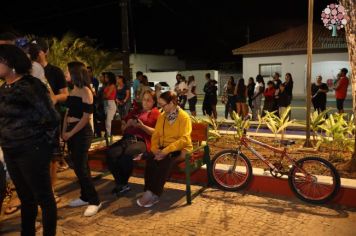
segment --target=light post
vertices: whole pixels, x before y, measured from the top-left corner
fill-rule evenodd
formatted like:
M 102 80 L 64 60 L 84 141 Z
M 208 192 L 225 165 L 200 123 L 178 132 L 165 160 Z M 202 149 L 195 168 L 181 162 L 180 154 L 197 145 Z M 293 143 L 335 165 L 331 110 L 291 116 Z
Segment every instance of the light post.
M 311 147 L 310 134 L 310 123 L 311 101 L 311 74 L 312 60 L 313 38 L 313 12 L 314 0 L 308 0 L 308 28 L 307 49 L 307 67 L 306 82 L 307 80 L 306 88 L 307 92 L 306 105 L 307 110 L 306 115 L 306 139 L 304 145 L 304 147 Z
M 123 76 L 125 77 L 128 86 L 131 86 L 130 65 L 129 58 L 130 51 L 129 46 L 129 37 L 128 16 L 128 1 L 131 1 L 129 0 L 120 0 L 121 14 L 121 26 L 122 46 L 122 64 Z

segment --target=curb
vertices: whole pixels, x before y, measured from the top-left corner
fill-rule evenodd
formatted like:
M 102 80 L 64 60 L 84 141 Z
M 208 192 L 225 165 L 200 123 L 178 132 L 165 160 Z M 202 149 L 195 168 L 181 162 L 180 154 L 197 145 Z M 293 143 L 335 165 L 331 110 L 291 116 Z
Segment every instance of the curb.
M 252 191 L 250 192 L 269 194 L 277 196 L 281 196 L 296 199 L 298 199 L 294 194 L 290 188 L 286 177 L 280 179 L 272 177 L 269 173 L 259 168 L 253 168 L 253 176 L 251 181 L 248 187 L 243 191 Z M 340 205 L 350 207 L 356 207 L 356 179 L 349 179 L 341 178 L 341 187 L 339 192 L 333 200 L 325 204 L 327 205 Z M 196 171 L 191 177 L 192 184 L 202 184 L 207 185 L 208 181 L 207 179 L 205 165 L 200 170 Z

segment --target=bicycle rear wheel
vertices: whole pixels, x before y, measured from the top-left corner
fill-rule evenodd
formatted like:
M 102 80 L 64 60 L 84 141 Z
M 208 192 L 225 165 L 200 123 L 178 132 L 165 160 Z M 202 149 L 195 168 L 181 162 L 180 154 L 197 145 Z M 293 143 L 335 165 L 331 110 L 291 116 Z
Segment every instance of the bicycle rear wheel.
M 235 191 L 243 188 L 247 186 L 250 181 L 252 177 L 252 169 L 251 164 L 248 158 L 244 154 L 240 153 L 236 150 L 224 150 L 216 154 L 213 158 L 212 162 L 211 175 L 218 187 L 224 190 Z
M 326 160 L 319 157 L 306 157 L 297 161 L 295 166 L 292 167 L 289 174 L 289 184 L 291 188 L 298 198 L 304 201 L 312 203 L 319 204 L 325 203 L 329 201 L 335 197 L 338 192 L 340 188 L 340 177 L 335 167 L 331 163 Z

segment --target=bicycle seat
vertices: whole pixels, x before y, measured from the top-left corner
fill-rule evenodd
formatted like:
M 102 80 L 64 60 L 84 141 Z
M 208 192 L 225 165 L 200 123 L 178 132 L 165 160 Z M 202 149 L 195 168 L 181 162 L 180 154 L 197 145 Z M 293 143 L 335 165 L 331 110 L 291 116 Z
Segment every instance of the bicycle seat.
M 289 146 L 294 144 L 297 143 L 293 140 L 281 140 L 280 143 L 285 146 Z

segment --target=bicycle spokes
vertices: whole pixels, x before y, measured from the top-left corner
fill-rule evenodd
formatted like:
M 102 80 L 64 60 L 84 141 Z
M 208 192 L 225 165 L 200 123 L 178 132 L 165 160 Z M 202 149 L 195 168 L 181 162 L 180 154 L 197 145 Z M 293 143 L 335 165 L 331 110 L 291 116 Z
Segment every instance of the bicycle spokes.
M 226 188 L 232 189 L 237 188 L 244 184 L 249 176 L 250 175 L 248 165 L 246 161 L 237 153 L 224 153 L 216 158 L 213 165 L 213 175 L 214 179 L 218 182 L 218 184 Z
M 333 172 L 328 165 L 318 160 L 314 160 L 305 160 L 302 162 L 300 162 L 291 174 L 292 182 L 295 189 L 300 195 L 307 199 L 314 200 L 319 200 L 324 199 L 331 195 L 335 188 L 335 176 Z

